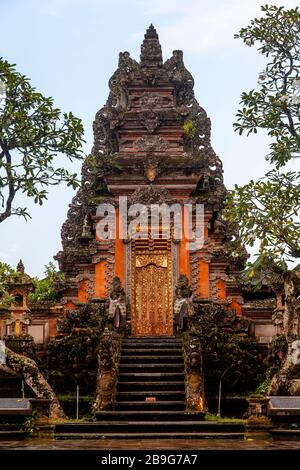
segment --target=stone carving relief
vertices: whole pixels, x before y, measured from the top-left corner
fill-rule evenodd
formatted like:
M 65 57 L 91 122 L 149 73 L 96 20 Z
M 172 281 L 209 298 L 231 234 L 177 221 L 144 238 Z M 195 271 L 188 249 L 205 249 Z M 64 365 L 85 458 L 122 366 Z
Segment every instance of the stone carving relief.
M 153 185 L 149 185 L 147 186 L 141 186 L 136 189 L 131 196 L 130 200 L 131 204 L 137 203 L 146 204 L 159 204 L 170 201 L 171 197 L 169 191 L 165 188 L 157 187 Z
M 159 115 L 152 110 L 147 110 L 145 111 L 144 111 L 139 114 L 139 118 L 141 122 L 145 127 L 150 134 L 151 134 L 156 130 L 160 123 Z
M 187 329 L 188 325 L 188 320 L 190 316 L 193 312 L 193 306 L 192 299 L 193 297 L 191 287 L 190 289 L 189 281 L 186 275 L 181 274 L 179 278 L 178 283 L 175 289 L 174 312 L 174 321 L 178 331 L 183 331 Z
M 166 150 L 168 145 L 166 140 L 160 136 L 158 135 L 147 135 L 140 138 L 136 141 L 136 146 L 139 151 L 144 152 L 155 152 L 162 151 Z
M 125 292 L 121 284 L 119 277 L 114 277 L 113 282 L 113 286 L 111 291 L 109 295 L 109 304 L 108 308 L 109 318 L 113 323 L 115 330 L 118 331 L 124 329 L 126 324 L 126 299 Z
M 143 108 L 152 110 L 153 109 L 158 109 L 166 107 L 171 107 L 169 106 L 173 104 L 173 100 L 171 96 L 165 96 L 157 95 L 153 93 L 149 92 L 144 92 L 140 97 L 136 97 L 136 101 L 137 99 L 139 101 L 139 105 Z

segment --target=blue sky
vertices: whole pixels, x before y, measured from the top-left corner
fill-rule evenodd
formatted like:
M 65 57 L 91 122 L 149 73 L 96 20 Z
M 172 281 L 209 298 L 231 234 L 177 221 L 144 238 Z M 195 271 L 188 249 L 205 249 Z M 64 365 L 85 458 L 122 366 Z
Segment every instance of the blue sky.
M 95 114 L 105 103 L 108 92 L 108 80 L 116 69 L 119 51 L 129 51 L 132 57 L 137 59 L 145 30 L 152 21 L 158 31 L 165 60 L 169 57 L 173 49 L 183 49 L 185 65 L 194 76 L 196 97 L 212 119 L 212 144 L 223 162 L 225 183 L 228 188 L 263 175 L 269 169 L 264 157 L 267 153 L 268 138 L 262 134 L 249 138 L 239 137 L 233 130 L 232 125 L 241 92 L 256 87 L 258 73 L 264 68 L 264 59 L 252 48 L 248 48 L 239 41 L 233 39 L 233 35 L 260 13 L 259 6 L 267 1 L 258 0 L 151 0 L 0 0 L 1 38 L 0 56 L 17 65 L 17 69 L 29 77 L 33 85 L 46 96 L 53 96 L 56 105 L 65 111 L 71 111 L 83 120 L 86 134 L 85 152 L 89 152 L 92 146 L 92 124 Z M 0 259 L 14 266 L 22 258 L 28 273 L 32 275 L 42 275 L 44 267 L 60 249 L 60 228 L 66 217 L 68 206 L 75 192 L 62 186 L 50 189 L 49 199 L 42 207 L 26 204 L 33 218 L 27 222 L 15 217 L 7 220 L 0 225 Z M 272 4 L 294 7 L 299 3 L 293 0 L 272 0 Z M 73 166 L 74 171 L 80 171 L 80 166 L 76 162 Z

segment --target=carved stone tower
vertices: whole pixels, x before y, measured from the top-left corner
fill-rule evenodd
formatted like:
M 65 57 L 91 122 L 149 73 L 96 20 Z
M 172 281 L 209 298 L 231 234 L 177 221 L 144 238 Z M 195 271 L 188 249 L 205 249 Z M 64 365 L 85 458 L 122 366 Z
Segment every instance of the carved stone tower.
M 82 169 L 82 185 L 70 206 L 67 219 L 62 228 L 62 238 L 63 250 L 57 256 L 61 270 L 66 274 L 66 284 L 64 292 L 65 306 L 72 308 L 80 302 L 99 301 L 107 298 L 114 276 L 119 276 L 131 307 L 133 335 L 168 335 L 173 333 L 173 304 L 175 287 L 180 274 L 185 274 L 189 278 L 195 301 L 204 302 L 214 301 L 230 306 L 240 314 L 242 301 L 237 280 L 242 261 L 231 256 L 231 238 L 220 216 L 226 193 L 223 183 L 221 162 L 211 147 L 210 138 L 210 120 L 195 98 L 193 77 L 184 66 L 182 51 L 174 51 L 172 57 L 164 62 L 156 29 L 151 24 L 146 33 L 141 48 L 140 62 L 134 61 L 128 52 L 120 53 L 118 68 L 109 81 L 110 92 L 106 104 L 96 115 L 94 123 L 94 144 L 91 154 L 84 163 Z M 158 203 L 204 203 L 205 222 L 204 226 L 205 242 L 201 248 L 190 250 L 189 242 L 185 237 L 153 240 L 150 236 L 142 239 L 121 239 L 119 196 L 127 196 L 130 203 L 141 203 L 147 205 Z M 96 226 L 99 219 L 96 214 L 98 204 L 108 201 L 115 206 L 117 222 L 115 240 L 100 240 L 96 234 Z

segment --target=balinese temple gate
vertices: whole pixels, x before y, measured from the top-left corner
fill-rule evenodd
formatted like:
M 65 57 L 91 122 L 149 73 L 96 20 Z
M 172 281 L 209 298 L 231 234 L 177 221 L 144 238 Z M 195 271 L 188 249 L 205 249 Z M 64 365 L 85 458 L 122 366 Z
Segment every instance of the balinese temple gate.
M 152 24 L 147 31 L 141 47 L 140 62 L 134 61 L 128 52 L 120 53 L 118 68 L 109 81 L 110 92 L 105 106 L 97 112 L 94 124 L 94 146 L 82 169 L 83 184 L 71 204 L 67 219 L 62 229 L 63 250 L 57 256 L 62 271 L 66 274 L 67 288 L 64 293 L 64 302 L 68 309 L 80 302 L 107 299 L 112 288 L 113 277 L 118 277 L 124 289 L 131 314 L 131 333 L 136 336 L 159 335 L 173 335 L 175 289 L 180 275 L 185 275 L 189 281 L 194 301 L 216 301 L 227 305 L 240 314 L 242 302 L 239 285 L 236 278 L 240 268 L 240 259 L 232 258 L 230 252 L 230 238 L 220 217 L 225 195 L 222 174 L 222 164 L 210 144 L 210 120 L 195 98 L 193 77 L 184 66 L 182 51 L 174 51 L 172 57 L 164 62 L 158 36 Z M 186 213 L 182 210 L 182 233 L 179 239 L 174 237 L 174 228 L 171 217 L 170 238 L 154 238 L 143 233 L 143 238 L 127 237 L 122 232 L 122 222 L 120 218 L 119 197 L 128 197 L 127 206 L 137 203 L 148 207 L 152 204 L 178 204 L 183 208 L 184 204 L 204 204 L 204 242 L 200 249 L 192 250 L 184 232 L 184 224 L 190 223 L 195 230 L 195 209 L 191 221 L 184 220 Z M 97 207 L 104 203 L 114 204 L 116 212 L 116 240 L 101 240 L 97 235 Z M 140 232 L 150 229 L 140 226 Z M 164 231 L 161 224 L 156 230 Z

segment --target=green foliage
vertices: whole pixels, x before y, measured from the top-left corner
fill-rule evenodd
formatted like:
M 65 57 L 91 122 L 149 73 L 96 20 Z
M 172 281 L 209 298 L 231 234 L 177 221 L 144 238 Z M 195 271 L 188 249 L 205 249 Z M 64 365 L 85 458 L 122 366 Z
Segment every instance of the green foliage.
M 269 346 L 268 355 L 264 362 L 267 368 L 263 381 L 259 384 L 255 391 L 255 394 L 263 396 L 267 396 L 269 393 L 272 377 L 279 371 L 282 366 L 282 362 L 287 352 L 288 348 L 288 344 L 285 335 L 281 335 L 277 334 L 273 338 Z
M 58 325 L 59 331 L 71 334 L 74 330 L 79 328 L 88 330 L 88 332 L 95 332 L 96 334 L 101 333 L 106 321 L 106 312 L 104 304 L 99 306 L 95 305 L 86 304 L 79 307 L 81 308 L 72 310 L 68 310 L 66 314 L 58 319 Z
M 55 288 L 55 284 L 56 282 L 64 279 L 64 275 L 56 270 L 56 266 L 53 262 L 49 262 L 45 267 L 44 275 L 45 273 L 45 278 L 40 280 L 36 278 L 36 287 L 34 292 L 29 294 L 29 298 L 31 302 L 50 301 L 55 301 L 59 298 Z
M 234 423 L 244 424 L 245 422 L 245 420 L 237 418 L 231 417 L 221 417 L 215 414 L 208 412 L 205 415 L 205 420 L 208 421 L 213 421 Z
M 92 419 L 91 414 L 91 408 L 93 397 L 93 395 L 85 395 L 87 396 L 81 394 L 81 390 L 80 388 L 79 403 L 79 414 L 80 418 L 76 421 L 76 403 L 77 399 L 76 394 L 58 395 L 59 402 L 60 402 L 64 410 L 70 421 L 74 422 L 87 421 Z M 73 387 L 73 391 L 75 390 Z
M 260 258 L 248 273 L 250 278 L 254 277 L 255 271 L 259 271 L 262 265 L 275 264 L 279 270 L 284 271 L 286 267 L 286 263 L 300 256 L 300 223 L 299 219 L 300 205 L 299 174 L 291 171 L 281 174 L 276 170 L 272 170 L 264 177 L 255 182 L 251 181 L 247 185 L 240 187 L 236 185 L 234 191 L 229 192 L 226 209 L 224 214 L 226 219 L 237 227 L 241 241 L 245 244 L 252 247 L 258 239 L 259 243 L 259 253 Z
M 37 92 L 31 85 L 28 78 L 16 71 L 14 66 L 0 58 L 0 82 L 1 86 L 0 119 L 0 201 L 2 209 L 0 213 L 0 223 L 12 215 L 22 216 L 26 218 L 30 217 L 26 207 L 13 206 L 16 196 L 21 193 L 34 200 L 36 204 L 42 205 L 47 197 L 47 187 L 51 185 L 57 185 L 64 181 L 69 186 L 76 188 L 79 184 L 77 174 L 71 173 L 62 166 L 57 166 L 55 162 L 65 156 L 71 161 L 82 158 L 83 128 L 81 121 L 71 113 L 62 113 L 59 109 L 54 107 L 52 98 L 48 98 Z
M 241 335 L 231 332 L 219 331 L 207 335 L 207 341 L 205 346 L 204 367 L 207 376 L 206 379 L 208 391 L 217 392 L 217 386 L 221 373 L 228 369 L 228 371 L 223 380 L 225 392 L 235 393 L 240 392 L 245 393 L 254 389 L 257 385 L 264 375 L 264 369 L 262 357 L 258 349 L 256 341 L 251 338 L 247 335 Z
M 4 263 L 0 261 L 0 282 L 3 282 L 7 276 L 13 273 L 15 271 L 6 263 Z
M 26 432 L 26 433 L 30 435 L 35 433 L 37 429 L 36 422 L 36 412 L 34 411 L 31 416 L 27 417 L 23 424 L 22 425 L 21 430 Z
M 255 393 L 256 394 L 262 396 L 267 396 L 268 394 L 268 392 L 271 382 L 270 378 L 268 378 L 259 384 L 260 385 L 256 388 Z
M 288 10 L 283 7 L 265 5 L 261 7 L 264 16 L 252 20 L 249 26 L 241 29 L 235 37 L 242 39 L 246 45 L 251 46 L 256 45 L 260 54 L 264 55 L 267 59 L 266 67 L 259 75 L 259 89 L 243 93 L 241 103 L 242 107 L 237 114 L 237 122 L 233 125 L 240 134 L 246 131 L 248 136 L 252 132 L 257 133 L 258 129 L 266 129 L 268 134 L 272 139 L 269 158 L 271 162 L 276 164 L 277 168 L 285 164 L 295 154 L 300 154 L 300 60 L 300 12 L 298 8 Z
M 182 125 L 184 134 L 188 136 L 189 138 L 193 138 L 195 136 L 196 130 L 196 126 L 194 122 L 190 120 L 188 120 Z
M 205 308 L 201 305 L 197 307 L 193 316 L 191 328 L 194 334 L 198 336 L 202 345 L 204 359 L 205 389 L 208 394 L 216 394 L 218 390 L 218 386 L 221 374 L 228 369 L 222 381 L 225 393 L 247 393 L 255 389 L 264 378 L 266 369 L 261 352 L 256 341 L 247 334 L 240 332 L 229 325 L 226 325 L 223 320 L 226 319 L 226 312 L 219 306 L 213 304 Z
M 55 288 L 55 283 L 64 279 L 64 274 L 57 272 L 54 262 L 49 262 L 49 264 L 45 266 L 45 278 L 40 280 L 36 277 L 35 282 L 36 286 L 35 291 L 29 294 L 29 300 L 33 302 L 48 301 L 55 301 L 59 299 L 58 295 Z M 23 274 L 12 269 L 9 265 L 0 262 L 0 305 L 3 309 L 9 307 L 14 301 L 14 296 L 9 295 L 5 287 L 5 282 L 8 278 L 18 280 L 18 278 L 23 276 Z
M 259 287 L 267 271 L 282 275 L 282 284 L 290 262 L 300 257 L 300 244 L 299 240 L 300 226 L 299 220 L 300 206 L 300 171 L 282 171 L 281 168 L 294 157 L 300 157 L 300 12 L 298 8 L 288 10 L 283 7 L 265 5 L 261 7 L 264 16 L 253 19 L 248 27 L 242 29 L 235 37 L 242 39 L 247 46 L 257 46 L 259 53 L 266 57 L 265 70 L 259 74 L 258 89 L 242 94 L 241 108 L 237 113 L 237 120 L 233 127 L 240 133 L 256 133 L 260 129 L 266 130 L 271 139 L 270 146 L 270 153 L 267 158 L 275 167 L 262 178 L 257 181 L 251 181 L 243 187 L 235 186 L 234 190 L 229 192 L 227 207 L 224 214 L 225 218 L 237 228 L 242 245 L 259 246 L 255 262 L 248 263 L 245 273 L 245 277 L 252 280 Z
M 70 310 L 59 324 L 59 330 L 68 334 L 47 344 L 46 371 L 49 382 L 56 392 L 65 393 L 74 392 L 76 385 L 80 385 L 80 394 L 95 392 L 96 377 L 98 365 L 97 359 L 100 337 L 106 323 L 105 308 L 103 305 L 86 305 L 74 310 Z
M 8 276 L 14 273 L 15 271 L 7 264 L 0 261 L 0 308 L 7 308 L 12 304 L 14 300 L 13 296 L 9 295 L 5 288 L 5 282 Z
M 71 392 L 75 390 L 77 384 L 79 384 L 82 393 L 90 393 L 94 391 L 96 382 L 97 364 L 97 349 L 99 341 L 98 335 L 88 332 L 82 332 L 77 334 L 69 335 L 61 339 L 50 342 L 47 347 L 47 362 L 46 366 L 48 373 L 49 382 L 56 392 Z
M 288 344 L 285 335 L 277 335 L 274 336 L 270 345 L 267 360 L 268 367 L 267 374 L 267 379 L 272 378 L 273 375 L 278 372 L 282 365 L 282 361 L 286 354 L 288 349 Z

